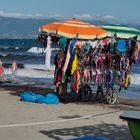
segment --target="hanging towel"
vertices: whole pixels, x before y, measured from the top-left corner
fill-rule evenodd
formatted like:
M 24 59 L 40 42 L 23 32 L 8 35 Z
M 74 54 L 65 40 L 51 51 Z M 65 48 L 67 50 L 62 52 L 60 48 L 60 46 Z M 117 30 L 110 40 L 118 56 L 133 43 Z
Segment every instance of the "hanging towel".
M 75 46 L 74 44 L 74 48 L 82 48 L 84 45 L 85 47 L 86 42 L 84 41 L 76 41 Z M 77 46 L 78 46 L 79 47 L 77 47 Z
M 59 41 L 59 46 L 60 48 L 64 48 L 67 47 L 67 38 L 65 37 L 61 37 Z
M 70 47 L 69 45 L 67 52 L 66 59 L 64 64 L 63 71 L 65 73 L 67 69 L 69 63 L 70 57 Z
M 108 39 L 106 36 L 103 40 L 104 45 L 107 45 L 109 40 Z
M 78 62 L 77 53 L 77 49 L 74 57 L 74 60 L 72 64 L 71 74 L 72 76 L 74 72 L 77 68 Z
M 65 73 L 67 69 L 70 59 L 71 57 L 72 59 L 73 60 L 75 52 L 75 49 L 73 48 L 77 40 L 77 38 L 76 38 L 74 39 L 73 39 L 68 47 L 66 58 L 65 63 L 63 69 L 64 74 Z
M 87 55 L 90 50 L 91 46 L 90 41 L 87 41 L 86 44 L 85 48 L 85 52 Z
M 74 47 L 77 41 L 77 39 L 73 39 L 70 44 L 69 46 L 70 56 L 73 61 L 74 57 L 76 49 Z
M 79 89 L 80 81 L 80 74 L 78 70 L 75 70 L 73 74 L 73 79 L 72 86 L 72 90 L 77 93 Z
M 89 41 L 93 49 L 97 47 L 98 41 L 99 40 L 94 40 L 96 41 Z

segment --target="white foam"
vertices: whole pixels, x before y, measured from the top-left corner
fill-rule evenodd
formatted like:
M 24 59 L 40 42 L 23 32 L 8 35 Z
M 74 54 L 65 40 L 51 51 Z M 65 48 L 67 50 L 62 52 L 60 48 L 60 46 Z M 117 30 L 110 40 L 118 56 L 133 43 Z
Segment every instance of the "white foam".
M 1 55 L 5 57 L 6 56 L 9 54 L 5 53 L 1 53 Z
M 31 64 L 27 64 L 23 66 L 26 68 L 34 69 L 43 70 L 49 70 L 47 69 L 46 65 L 39 64 L 35 65 Z M 54 71 L 55 67 L 54 65 L 51 65 L 50 70 L 49 68 L 50 71 Z
M 4 47 L 4 49 L 9 49 L 9 47 Z
M 26 52 L 36 53 L 40 53 L 44 52 L 45 54 L 46 50 L 47 49 L 43 50 L 43 48 L 31 47 L 33 48 L 31 48 Z M 51 48 L 51 51 L 60 50 L 59 48 Z
M 30 48 L 27 52 L 34 53 L 42 53 L 43 49 L 41 48 L 34 47 Z
M 19 49 L 19 47 L 16 47 L 15 50 Z
M 29 68 L 26 68 L 22 69 L 18 69 L 16 73 L 17 76 L 27 77 L 34 78 L 53 78 L 54 76 L 54 71 L 52 70 L 42 70 Z M 5 75 L 11 75 L 12 74 L 12 70 L 10 69 L 5 69 L 4 72 Z
M 131 75 L 131 84 L 138 85 L 140 85 L 140 74 L 135 74 Z
M 60 50 L 60 48 L 51 48 L 52 51 L 56 50 Z

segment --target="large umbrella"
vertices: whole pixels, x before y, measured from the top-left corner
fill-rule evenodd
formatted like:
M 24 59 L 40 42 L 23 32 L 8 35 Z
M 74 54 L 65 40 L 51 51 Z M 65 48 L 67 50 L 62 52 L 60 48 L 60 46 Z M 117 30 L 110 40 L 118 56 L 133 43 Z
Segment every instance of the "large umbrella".
M 103 29 L 107 31 L 108 31 L 108 36 L 114 36 L 112 35 L 117 34 L 117 37 L 123 38 L 127 39 L 135 36 L 138 36 L 138 40 L 140 40 L 140 31 L 134 28 L 123 25 L 117 24 L 107 24 L 109 25 L 105 25 L 101 26 L 102 28 Z
M 59 22 L 55 22 L 45 25 L 44 25 L 40 27 L 39 28 L 40 31 L 43 32 L 58 34 L 58 35 L 67 37 L 68 38 L 75 38 L 77 35 L 78 33 L 78 38 L 85 39 L 90 39 L 101 38 L 105 37 L 107 32 L 99 27 L 96 26 L 85 22 L 82 22 L 78 20 L 66 20 L 64 21 Z

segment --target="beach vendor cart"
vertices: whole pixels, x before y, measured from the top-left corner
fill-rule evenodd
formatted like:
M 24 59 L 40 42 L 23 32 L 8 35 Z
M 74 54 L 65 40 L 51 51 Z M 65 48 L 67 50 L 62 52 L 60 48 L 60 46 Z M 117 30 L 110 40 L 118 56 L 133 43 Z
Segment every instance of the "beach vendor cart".
M 92 25 L 88 23 L 79 21 L 80 20 L 68 20 L 59 22 L 55 22 L 42 26 L 38 29 L 42 32 L 51 33 L 56 34 L 59 38 L 58 44 L 60 49 L 59 53 L 56 55 L 54 63 L 55 64 L 54 81 L 58 94 L 63 89 L 62 84 L 70 82 L 71 91 L 78 95 L 82 101 L 88 101 L 91 99 L 93 91 L 96 90 L 95 99 L 101 93 L 102 97 L 110 104 L 114 104 L 117 100 L 118 96 L 118 91 L 120 91 L 123 86 L 126 90 L 130 83 L 130 66 L 133 61 L 135 48 L 136 44 L 136 39 L 132 37 L 129 41 L 129 46 L 127 40 L 118 38 L 116 34 L 111 37 L 107 37 L 107 32 L 99 27 Z M 120 88 L 116 91 L 116 84 Z

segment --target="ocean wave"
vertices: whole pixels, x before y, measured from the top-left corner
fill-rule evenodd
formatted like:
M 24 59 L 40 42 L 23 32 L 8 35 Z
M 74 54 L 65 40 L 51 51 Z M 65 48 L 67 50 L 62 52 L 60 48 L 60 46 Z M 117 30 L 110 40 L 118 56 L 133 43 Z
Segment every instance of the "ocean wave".
M 17 50 L 21 47 L 15 47 L 15 50 Z
M 5 57 L 9 55 L 8 53 L 2 53 L 1 51 L 0 55 L 1 57 Z
M 140 85 L 140 74 L 132 74 L 131 77 L 131 84 L 138 85 Z
M 40 64 L 37 65 L 33 64 L 35 65 L 31 64 L 25 64 L 24 67 L 30 69 L 43 70 L 47 70 L 47 69 L 46 65 Z M 50 71 L 54 71 L 55 67 L 55 65 L 51 65 Z
M 31 48 L 26 52 L 33 53 L 45 53 L 47 51 L 42 48 L 37 47 L 33 47 Z M 58 51 L 60 49 L 58 48 L 51 48 L 51 51 Z
M 43 48 L 35 47 L 30 48 L 27 52 L 32 53 L 42 53 L 43 52 Z
M 45 79 L 49 78 L 49 79 L 54 77 L 54 71 L 52 70 L 42 70 L 29 68 L 25 68 L 23 69 L 18 69 L 16 73 L 16 76 L 24 77 L 37 78 L 47 78 Z M 12 71 L 11 68 L 6 68 L 8 69 L 4 69 L 4 75 L 12 75 Z

